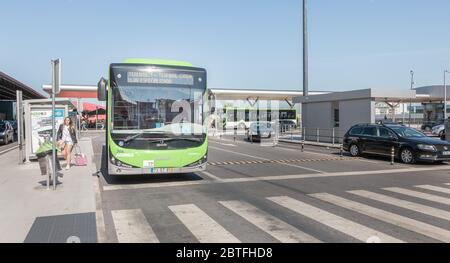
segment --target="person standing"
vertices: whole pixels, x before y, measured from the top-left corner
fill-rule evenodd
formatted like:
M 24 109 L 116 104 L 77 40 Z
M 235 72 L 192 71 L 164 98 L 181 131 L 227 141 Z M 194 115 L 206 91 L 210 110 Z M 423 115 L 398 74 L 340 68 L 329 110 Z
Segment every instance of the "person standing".
M 72 118 L 66 117 L 64 120 L 63 124 L 60 125 L 57 134 L 57 138 L 58 142 L 62 149 L 62 153 L 67 163 L 66 168 L 66 170 L 69 170 L 71 166 L 71 152 L 72 150 L 74 145 L 78 142 L 77 140 L 75 128 L 71 119 Z

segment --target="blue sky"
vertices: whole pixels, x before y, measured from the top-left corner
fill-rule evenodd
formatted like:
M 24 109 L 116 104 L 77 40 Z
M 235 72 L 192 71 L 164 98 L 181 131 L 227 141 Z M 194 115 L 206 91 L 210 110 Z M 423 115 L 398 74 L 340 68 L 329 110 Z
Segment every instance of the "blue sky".
M 302 88 L 301 0 L 229 0 L 225 1 L 211 0 L 121 0 L 96 1 L 82 0 L 2 0 L 0 22 L 2 26 L 0 42 L 0 69 L 38 90 L 51 79 L 50 60 L 57 57 L 62 59 L 62 79 L 65 84 L 96 84 L 101 75 L 106 75 L 109 62 L 119 62 L 128 57 L 163 58 L 189 61 L 198 66 L 207 68 L 209 75 L 209 87 L 217 88 L 294 90 Z M 450 68 L 450 0 L 309 0 L 310 60 L 310 90 L 344 90 L 368 88 L 387 89 L 409 89 L 409 69 L 415 69 L 417 85 L 441 84 L 444 67 Z

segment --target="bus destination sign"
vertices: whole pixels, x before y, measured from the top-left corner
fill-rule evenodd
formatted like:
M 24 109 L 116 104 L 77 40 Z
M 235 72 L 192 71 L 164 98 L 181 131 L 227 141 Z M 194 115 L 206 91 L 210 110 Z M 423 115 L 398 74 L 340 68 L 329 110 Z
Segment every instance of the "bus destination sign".
M 184 85 L 194 85 L 194 79 L 193 75 L 184 73 L 168 72 L 157 72 L 135 71 L 127 72 L 127 82 L 131 84 L 161 84 Z

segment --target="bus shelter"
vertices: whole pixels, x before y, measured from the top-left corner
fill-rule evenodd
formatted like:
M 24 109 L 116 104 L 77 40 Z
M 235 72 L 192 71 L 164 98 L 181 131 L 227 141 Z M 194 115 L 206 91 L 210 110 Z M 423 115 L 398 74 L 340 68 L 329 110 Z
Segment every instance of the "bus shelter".
M 24 100 L 25 124 L 25 140 L 26 138 L 25 155 L 26 161 L 36 159 L 36 152 L 40 145 L 46 141 L 51 139 L 52 133 L 52 99 L 39 99 L 35 100 Z M 69 99 L 58 98 L 55 102 L 55 115 L 56 127 L 63 123 L 65 117 L 68 116 L 73 118 L 72 114 L 73 112 L 74 106 Z

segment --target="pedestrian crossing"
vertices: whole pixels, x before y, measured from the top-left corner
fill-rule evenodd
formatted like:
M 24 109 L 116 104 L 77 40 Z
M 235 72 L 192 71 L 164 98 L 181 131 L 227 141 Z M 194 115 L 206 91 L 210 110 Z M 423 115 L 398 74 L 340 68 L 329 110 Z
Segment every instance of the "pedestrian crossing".
M 292 243 L 310 243 L 329 242 L 333 233 L 337 233 L 343 242 L 388 243 L 397 243 L 435 240 L 437 242 L 450 243 L 450 183 L 439 185 L 420 185 L 402 188 L 394 187 L 366 190 L 362 189 L 335 193 L 315 193 L 297 196 L 276 195 L 256 198 L 253 202 L 241 200 L 221 200 L 213 201 L 214 207 L 187 202 L 183 204 L 167 206 L 167 212 L 182 228 L 170 228 L 172 240 L 163 237 L 164 242 L 181 242 L 175 238 L 189 235 L 200 243 L 236 243 L 245 242 L 248 232 L 241 229 L 255 229 L 254 235 L 262 235 L 272 238 L 273 242 Z M 164 236 L 164 222 L 149 221 L 140 208 L 129 210 L 113 210 L 111 212 L 118 243 L 155 243 L 160 242 L 159 236 Z

